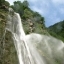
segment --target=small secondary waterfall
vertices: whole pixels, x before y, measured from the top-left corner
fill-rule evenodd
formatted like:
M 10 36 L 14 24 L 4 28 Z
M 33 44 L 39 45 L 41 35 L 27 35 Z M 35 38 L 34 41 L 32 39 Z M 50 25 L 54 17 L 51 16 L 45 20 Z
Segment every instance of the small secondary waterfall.
M 64 64 L 64 46 L 63 42 L 57 39 L 56 39 L 51 36 L 47 36 L 34 33 L 27 35 L 25 35 L 25 33 L 23 29 L 21 21 L 20 16 L 18 13 L 14 13 L 14 15 L 9 15 L 8 18 L 6 29 L 7 30 L 11 32 L 12 34 L 12 38 L 13 36 L 14 43 L 17 53 L 19 61 L 19 64 Z

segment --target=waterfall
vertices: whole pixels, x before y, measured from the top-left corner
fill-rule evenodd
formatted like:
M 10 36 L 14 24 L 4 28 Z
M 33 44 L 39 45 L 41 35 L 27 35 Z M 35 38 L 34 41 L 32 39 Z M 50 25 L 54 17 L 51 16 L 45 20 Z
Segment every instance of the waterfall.
M 27 35 L 25 35 L 25 33 L 23 29 L 21 19 L 19 14 L 14 12 L 14 15 L 8 15 L 8 19 L 7 23 L 6 30 L 10 31 L 12 33 L 13 41 L 14 39 L 14 44 L 16 49 L 19 62 L 19 64 L 57 64 L 58 60 L 59 60 L 61 64 L 64 64 L 64 45 L 62 41 L 55 38 L 51 36 L 47 36 L 34 33 Z M 60 60 L 61 59 L 63 60 Z

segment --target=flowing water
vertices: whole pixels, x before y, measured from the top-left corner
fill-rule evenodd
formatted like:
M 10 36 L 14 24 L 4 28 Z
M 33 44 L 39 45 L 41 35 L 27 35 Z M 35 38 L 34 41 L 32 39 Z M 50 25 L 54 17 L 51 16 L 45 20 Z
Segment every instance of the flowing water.
M 23 29 L 22 24 L 20 17 L 21 16 L 17 13 L 14 13 L 14 15 L 8 15 L 8 19 L 7 23 L 6 30 L 10 31 L 12 33 L 13 41 L 14 39 L 14 44 L 16 49 L 19 62 L 19 64 L 64 64 L 64 43 L 62 41 L 55 38 L 51 36 L 47 36 L 34 33 L 27 35 L 25 35 L 25 33 Z

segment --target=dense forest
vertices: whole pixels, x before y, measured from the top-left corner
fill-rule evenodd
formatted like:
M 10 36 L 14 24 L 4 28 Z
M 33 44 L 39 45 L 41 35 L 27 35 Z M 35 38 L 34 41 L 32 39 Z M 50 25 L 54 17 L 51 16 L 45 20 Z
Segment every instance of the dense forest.
M 62 21 L 57 23 L 49 27 L 48 28 L 49 33 L 55 37 L 64 41 L 64 20 Z

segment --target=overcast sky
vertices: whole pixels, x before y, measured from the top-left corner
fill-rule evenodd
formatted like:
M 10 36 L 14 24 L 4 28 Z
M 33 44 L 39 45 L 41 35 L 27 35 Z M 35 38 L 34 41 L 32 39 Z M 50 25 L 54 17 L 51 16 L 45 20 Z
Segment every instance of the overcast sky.
M 45 19 L 45 24 L 47 27 L 56 23 L 60 21 L 64 20 L 64 0 L 27 0 L 29 3 L 30 8 L 35 11 L 39 12 Z M 13 4 L 14 1 L 19 1 L 17 0 L 5 0 L 8 1 L 11 3 L 9 4 Z M 23 2 L 23 0 L 18 0 L 21 1 Z

